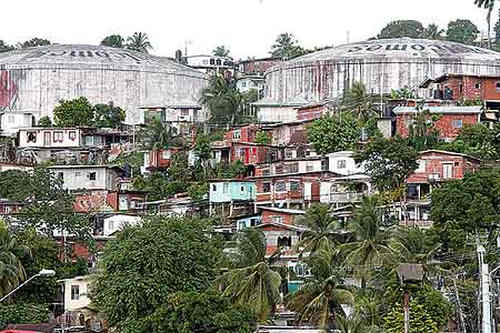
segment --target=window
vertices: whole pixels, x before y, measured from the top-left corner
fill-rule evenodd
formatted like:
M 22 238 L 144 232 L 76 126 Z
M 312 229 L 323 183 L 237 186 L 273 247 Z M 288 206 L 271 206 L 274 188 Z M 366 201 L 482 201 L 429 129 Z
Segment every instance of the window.
M 81 173 L 77 171 L 76 173 L 75 171 L 75 176 L 76 178 L 81 176 Z
M 163 150 L 162 153 L 162 159 L 170 159 L 171 157 L 171 151 L 169 150 Z
M 269 176 L 270 174 L 270 169 L 268 168 L 264 169 L 262 169 L 262 175 L 265 176 Z
M 271 216 L 271 219 L 273 223 L 282 223 L 283 217 L 281 216 Z
M 269 193 L 271 190 L 271 183 L 263 183 L 262 186 L 262 192 L 265 193 Z
M 461 95 L 463 91 L 463 87 L 462 83 L 459 83 L 459 94 Z
M 275 185 L 275 192 L 286 192 L 286 183 L 284 182 L 277 182 Z
M 76 131 L 69 131 L 68 136 L 71 141 L 77 140 L 76 139 Z
M 240 139 L 241 137 L 241 131 L 239 130 L 235 130 L 237 131 L 233 131 L 232 136 L 233 139 Z
M 212 191 L 215 192 L 216 192 L 217 188 L 215 184 L 213 184 L 212 187 Z
M 109 221 L 109 230 L 114 230 L 114 221 Z
M 418 168 L 414 171 L 417 173 L 421 173 L 425 172 L 426 166 L 426 161 L 424 160 L 420 160 L 416 161 L 418 162 Z
M 89 180 L 94 181 L 96 180 L 96 172 L 90 172 L 89 175 Z
M 247 83 L 244 81 L 241 82 L 241 87 L 244 88 L 246 87 Z
M 210 65 L 215 65 L 215 59 L 211 58 L 210 61 Z
M 241 192 L 245 192 L 245 187 L 243 186 L 241 186 L 240 189 Z
M 312 172 L 314 169 L 313 164 L 311 163 L 307 163 L 306 166 L 306 172 Z
M 454 119 L 456 120 L 452 120 L 452 127 L 455 128 L 462 128 L 462 120 L 460 119 Z
M 284 236 L 282 237 L 278 237 L 277 241 L 278 245 L 278 247 L 281 247 L 290 248 L 292 244 L 291 243 L 291 237 Z
M 289 165 L 289 173 L 298 173 L 299 171 L 299 167 L 298 163 L 294 163 Z
M 281 165 L 276 165 L 275 168 L 275 173 L 278 174 L 282 174 L 283 172 L 283 166 Z
M 182 109 L 181 112 L 181 116 L 188 116 L 189 114 L 189 109 Z
M 346 160 L 338 160 L 337 163 L 337 168 L 340 169 L 345 169 L 346 167 Z
M 61 131 L 55 131 L 53 134 L 53 141 L 56 142 L 63 142 L 63 132 Z
M 453 177 L 453 164 L 449 163 L 445 163 L 447 164 L 443 164 L 443 179 L 449 179 Z
M 288 159 L 289 159 L 293 158 L 293 151 L 291 149 L 287 149 L 285 152 L 285 158 Z
M 496 82 L 496 89 L 498 93 L 500 90 L 500 81 L 498 82 Z
M 330 193 L 335 193 L 339 192 L 339 188 L 338 184 L 332 184 L 330 187 Z
M 321 160 L 321 169 L 322 171 L 326 171 L 329 170 L 329 160 L 328 158 Z
M 31 142 L 36 143 L 36 140 L 37 132 L 27 132 L 27 142 L 29 143 Z
M 8 123 L 15 123 L 15 116 L 13 115 L 9 115 L 8 118 Z
M 225 194 L 229 192 L 229 183 L 223 183 L 223 193 Z
M 481 84 L 478 82 L 479 83 L 475 83 L 475 89 L 480 89 L 481 88 Z
M 297 181 L 291 181 L 290 184 L 290 191 L 298 191 L 300 187 L 300 183 Z
M 58 179 L 61 179 L 59 180 L 64 181 L 64 173 L 62 172 L 58 172 L 57 177 L 58 175 Z
M 79 290 L 79 286 L 77 285 L 72 285 L 71 288 L 71 300 L 79 300 L 80 294 Z

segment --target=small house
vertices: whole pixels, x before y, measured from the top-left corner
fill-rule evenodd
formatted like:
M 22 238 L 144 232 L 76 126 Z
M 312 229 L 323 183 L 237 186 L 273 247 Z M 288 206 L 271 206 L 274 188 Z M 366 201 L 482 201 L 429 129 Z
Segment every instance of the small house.
M 118 184 L 118 178 L 123 174 L 123 170 L 117 166 L 99 165 L 60 165 L 47 168 L 63 181 L 63 188 L 71 191 L 80 190 L 108 190 L 110 191 L 117 190 Z

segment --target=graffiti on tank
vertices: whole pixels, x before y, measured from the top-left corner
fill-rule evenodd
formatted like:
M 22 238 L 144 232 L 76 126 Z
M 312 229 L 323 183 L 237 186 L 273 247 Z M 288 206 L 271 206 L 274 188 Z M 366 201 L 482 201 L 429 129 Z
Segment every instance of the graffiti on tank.
M 105 58 L 112 62 L 134 62 L 138 64 L 145 62 L 153 62 L 155 61 L 140 55 L 135 54 L 124 51 L 110 51 L 88 50 L 82 50 L 72 49 L 74 50 L 46 51 L 38 52 L 34 54 L 29 57 L 30 59 L 45 58 L 63 57 L 78 58 Z
M 5 70 L 0 70 L 0 111 L 3 111 L 7 109 L 10 110 L 14 109 L 17 100 L 18 94 L 18 89 L 16 83 L 12 79 L 9 71 Z
M 496 54 L 496 52 L 471 46 L 462 45 L 458 45 L 422 44 L 417 43 L 411 44 L 391 43 L 385 44 L 379 43 L 372 44 L 358 45 L 350 47 L 347 51 L 347 53 L 367 52 L 396 51 L 432 51 L 440 55 L 446 54 L 451 56 L 452 55 L 473 52 L 471 53 L 484 54 Z

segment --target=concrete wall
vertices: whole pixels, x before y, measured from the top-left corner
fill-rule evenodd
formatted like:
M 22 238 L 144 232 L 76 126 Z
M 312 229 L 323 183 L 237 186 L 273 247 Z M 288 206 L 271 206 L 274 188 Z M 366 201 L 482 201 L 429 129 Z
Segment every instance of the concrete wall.
M 251 182 L 245 182 L 224 182 L 210 183 L 210 192 L 209 194 L 210 202 L 218 203 L 235 201 L 238 200 L 245 200 L 250 201 L 255 200 L 256 192 L 255 183 Z
M 65 128 L 57 129 L 32 128 L 30 129 L 21 129 L 19 132 L 19 148 L 35 148 L 39 147 L 52 148 L 76 148 L 83 145 L 81 133 L 81 129 L 63 129 Z M 35 141 L 30 141 L 29 138 L 35 136 Z M 57 141 L 55 140 L 62 137 L 62 141 Z
M 62 173 L 63 181 L 63 189 L 76 190 L 82 189 L 91 190 L 116 190 L 116 180 L 118 176 L 115 171 L 112 170 L 105 167 L 94 167 L 90 166 L 83 168 L 67 168 L 54 166 L 49 168 L 55 175 L 59 177 L 59 174 Z M 95 173 L 95 180 L 90 179 L 92 173 Z

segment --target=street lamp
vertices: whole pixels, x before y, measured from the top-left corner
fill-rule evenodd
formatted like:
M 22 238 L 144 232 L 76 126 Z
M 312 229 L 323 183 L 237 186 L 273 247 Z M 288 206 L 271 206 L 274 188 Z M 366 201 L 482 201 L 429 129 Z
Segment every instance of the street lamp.
M 53 270 L 42 269 L 40 272 L 34 275 L 24 282 L 17 287 L 9 293 L 0 299 L 0 302 L 4 301 L 6 299 L 15 292 L 21 288 L 29 282 L 35 278 L 41 276 L 53 276 L 55 275 L 55 271 Z

